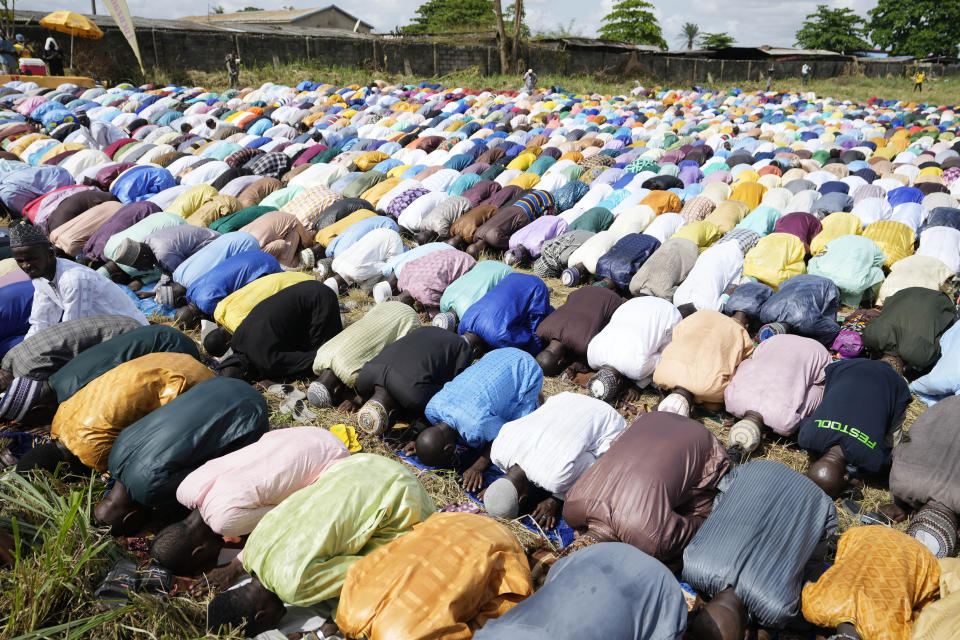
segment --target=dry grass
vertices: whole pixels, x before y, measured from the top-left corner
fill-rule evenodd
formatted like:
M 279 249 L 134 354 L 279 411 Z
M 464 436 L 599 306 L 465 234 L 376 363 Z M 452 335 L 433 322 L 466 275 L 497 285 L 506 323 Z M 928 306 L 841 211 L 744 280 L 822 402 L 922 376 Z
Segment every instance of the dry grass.
M 26 634 L 23 638 L 78 637 L 75 630 L 90 626 L 97 638 L 116 640 L 135 637 L 154 638 L 204 637 L 203 623 L 206 601 L 182 597 L 166 600 L 139 597 L 119 613 L 103 613 L 93 603 L 93 592 L 107 567 L 120 552 L 103 531 L 87 527 L 82 530 L 102 545 L 101 551 L 90 559 L 81 581 L 71 585 L 59 599 L 54 598 L 35 622 L 18 626 L 21 630 L 47 627 L 47 632 Z M 311 407 L 316 416 L 304 423 L 280 411 L 281 399 L 265 393 L 273 428 L 307 425 L 328 429 L 337 424 L 347 424 L 357 429 L 362 451 L 399 460 L 393 443 L 363 434 L 358 428 L 356 414 Z M 450 471 L 414 471 L 438 508 L 472 501 L 461 487 L 459 476 Z M 12 610 L 15 603 L 9 594 L 17 591 L 14 585 L 21 583 L 29 588 L 20 596 L 25 603 L 36 589 L 30 586 L 29 575 L 50 576 L 55 570 L 37 563 L 38 554 L 33 554 L 29 564 L 15 571 L 0 570 L 0 609 Z M 750 458 L 776 460 L 802 473 L 810 462 L 793 441 L 768 435 L 762 445 Z M 356 321 L 375 303 L 363 291 L 353 288 L 340 299 L 347 309 L 344 315 L 347 326 Z M 502 521 L 528 551 L 539 546 L 555 547 L 543 534 L 532 531 L 518 520 Z M 722 441 L 726 441 L 732 421 L 729 416 L 697 412 L 694 417 Z M 617 408 L 630 421 L 637 413 L 654 408 L 662 397 L 657 391 L 645 388 L 636 404 Z M 543 392 L 546 398 L 562 392 L 586 393 L 586 389 L 560 377 L 549 377 L 544 380 Z M 885 486 L 868 485 L 862 492 L 865 509 L 874 510 L 891 499 Z M 573 289 L 563 286 L 558 279 L 547 279 L 552 304 L 558 308 Z M 917 398 L 908 408 L 904 426 L 907 430 L 926 407 Z M 842 510 L 837 502 L 841 531 L 862 524 Z M 66 571 L 81 558 L 77 551 L 64 558 L 63 566 Z M 25 515 L 12 510 L 9 501 L 0 516 Z M 199 343 L 199 331 L 187 331 L 188 335 Z M 72 490 L 58 483 L 55 490 L 68 493 Z M 0 640 L 15 637 L 8 632 L 0 632 Z M 297 382 L 297 387 L 305 391 L 308 380 Z M 68 622 L 73 631 L 55 627 Z

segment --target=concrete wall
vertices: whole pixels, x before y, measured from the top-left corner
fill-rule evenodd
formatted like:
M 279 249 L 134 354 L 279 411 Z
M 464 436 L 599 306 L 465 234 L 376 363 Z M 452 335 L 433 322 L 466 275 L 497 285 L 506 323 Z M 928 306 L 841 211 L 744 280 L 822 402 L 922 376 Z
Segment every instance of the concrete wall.
M 275 56 L 281 63 L 302 60 L 316 60 L 328 65 L 357 66 L 370 63 L 374 60 L 377 41 L 372 38 L 337 38 L 293 37 L 277 34 L 235 34 L 205 31 L 178 31 L 159 29 L 138 29 L 137 36 L 143 64 L 149 75 L 151 69 L 158 68 L 170 71 L 189 69 L 226 72 L 224 58 L 231 51 L 237 51 L 244 65 L 254 67 L 272 64 Z M 133 51 L 118 29 L 104 29 L 105 37 L 97 41 L 74 38 L 74 66 L 83 74 L 114 82 L 140 80 L 140 74 Z M 41 46 L 49 33 L 39 26 L 17 26 L 17 32 Z M 56 37 L 64 51 L 69 65 L 70 37 L 58 33 Z
M 155 68 L 171 71 L 190 69 L 225 72 L 224 57 L 231 50 L 238 51 L 244 66 L 255 67 L 280 62 L 314 61 L 328 65 L 369 68 L 429 77 L 474 67 L 484 75 L 499 73 L 499 55 L 495 45 L 486 43 L 456 44 L 423 40 L 364 37 L 306 37 L 276 34 L 230 33 L 203 30 L 202 24 L 194 30 L 138 29 L 138 38 L 144 65 L 148 72 Z M 764 79 L 770 62 L 765 61 L 721 60 L 642 54 L 592 48 L 578 48 L 561 51 L 534 44 L 524 44 L 521 48 L 521 68 L 533 68 L 540 74 L 600 74 L 655 78 L 670 84 L 721 83 Z M 131 49 L 117 29 L 107 27 L 103 39 L 96 41 L 75 39 L 75 66 L 82 74 L 95 76 L 109 82 L 129 81 L 139 83 L 141 78 Z M 872 76 L 903 75 L 913 66 L 906 63 L 857 64 L 852 61 L 810 61 L 813 78 L 827 78 L 859 72 Z M 773 63 L 775 78 L 799 78 L 803 60 Z M 35 25 L 18 25 L 16 31 L 37 44 L 42 44 L 47 30 Z M 960 75 L 960 66 L 935 65 L 930 71 L 939 75 Z M 70 38 L 59 34 L 58 41 L 69 52 Z
M 748 80 L 761 81 L 765 80 L 769 68 L 773 69 L 772 78 L 799 78 L 804 61 L 773 62 L 761 60 L 719 60 L 696 58 L 660 56 L 650 56 L 639 59 L 640 67 L 649 74 L 664 80 L 685 81 L 690 83 L 713 82 L 726 82 Z M 806 62 L 811 66 L 811 78 L 832 78 L 852 72 L 852 64 L 846 60 L 833 61 L 832 60 Z
M 915 73 L 918 68 L 922 68 L 927 74 L 932 74 L 939 77 L 951 77 L 960 76 L 960 64 L 949 65 L 941 64 L 924 64 L 916 65 L 912 63 L 871 61 L 864 62 L 860 61 L 857 66 L 857 72 L 869 77 L 901 77 L 905 75 Z

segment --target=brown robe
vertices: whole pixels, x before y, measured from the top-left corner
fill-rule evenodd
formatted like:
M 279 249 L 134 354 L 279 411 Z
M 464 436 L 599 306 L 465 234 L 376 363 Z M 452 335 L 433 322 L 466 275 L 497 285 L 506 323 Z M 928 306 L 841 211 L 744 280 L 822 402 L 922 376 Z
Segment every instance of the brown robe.
M 481 227 L 477 229 L 474 235 L 475 240 L 484 240 L 490 247 L 501 250 L 509 249 L 509 239 L 512 234 L 530 223 L 532 220 L 526 211 L 518 206 L 512 205 L 507 207 L 485 222 Z
M 602 541 L 618 541 L 630 544 L 673 568 L 680 564 L 683 550 L 711 511 L 717 485 L 730 466 L 724 447 L 701 423 L 672 413 L 654 412 L 642 415 L 617 437 L 608 450 L 575 484 L 566 497 L 562 514 L 568 525 L 582 533 L 588 531 Z
M 480 205 L 471 209 L 457 219 L 450 227 L 450 236 L 461 236 L 468 244 L 474 242 L 476 231 L 489 220 L 498 214 L 497 208 L 491 205 Z
M 571 351 L 574 356 L 580 358 L 585 357 L 590 340 L 604 328 L 613 314 L 623 301 L 619 295 L 607 288 L 590 286 L 577 289 L 570 294 L 564 304 L 544 319 L 537 327 L 537 336 L 546 343 L 552 340 L 558 340 Z
M 238 197 L 241 209 L 258 205 L 269 194 L 282 188 L 283 186 L 281 182 L 275 178 L 269 177 L 264 177 L 244 188 Z
M 263 251 L 272 255 L 284 266 L 291 267 L 299 266 L 298 250 L 314 246 L 314 233 L 306 229 L 294 215 L 281 211 L 270 211 L 240 229 L 253 235 L 259 243 Z

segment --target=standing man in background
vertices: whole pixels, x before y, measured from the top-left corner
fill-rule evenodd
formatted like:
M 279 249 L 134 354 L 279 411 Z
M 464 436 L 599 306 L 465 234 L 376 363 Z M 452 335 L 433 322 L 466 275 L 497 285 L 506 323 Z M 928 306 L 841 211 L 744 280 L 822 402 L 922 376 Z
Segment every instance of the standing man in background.
M 235 88 L 239 83 L 239 70 L 240 60 L 235 52 L 230 52 L 227 56 L 225 61 L 228 73 L 229 84 L 230 88 Z
M 532 69 L 528 69 L 526 73 L 523 78 L 524 84 L 524 89 L 528 94 L 532 94 L 535 91 L 538 80 L 538 76 Z
M 804 86 L 808 85 L 809 81 L 810 74 L 811 68 L 808 63 L 804 63 L 801 70 L 802 82 Z
M 922 71 L 918 71 L 914 76 L 914 92 L 922 93 L 923 83 L 927 75 Z
M 63 57 L 63 52 L 59 45 L 54 38 L 51 36 L 46 39 L 44 47 L 44 59 L 48 66 L 50 75 L 55 76 L 64 76 Z
M 5 34 L 0 40 L 0 62 L 3 68 L 3 73 L 12 75 L 19 73 L 18 64 L 17 53 L 12 42 L 7 39 Z
M 27 43 L 23 34 L 16 34 L 14 48 L 17 52 L 19 58 L 30 58 L 34 57 L 32 49 L 28 43 Z

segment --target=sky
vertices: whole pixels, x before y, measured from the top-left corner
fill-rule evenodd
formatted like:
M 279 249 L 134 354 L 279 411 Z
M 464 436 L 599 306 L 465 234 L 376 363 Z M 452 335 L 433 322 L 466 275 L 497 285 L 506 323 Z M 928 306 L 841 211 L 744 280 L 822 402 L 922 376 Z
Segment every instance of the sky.
M 727 32 L 734 37 L 738 45 L 751 46 L 768 44 L 774 46 L 793 46 L 795 33 L 807 15 L 814 12 L 817 4 L 826 4 L 832 8 L 849 8 L 865 18 L 868 10 L 876 6 L 877 0 L 767 0 L 763 2 L 738 0 L 651 0 L 665 37 L 671 49 L 686 47 L 679 31 L 685 22 L 695 22 L 704 32 Z M 127 0 L 132 15 L 155 18 L 174 18 L 189 15 L 205 15 L 207 6 L 222 5 L 228 12 L 250 5 L 274 10 L 289 5 L 299 8 L 324 6 L 332 1 L 346 11 L 374 25 L 376 32 L 389 32 L 396 26 L 409 23 L 421 0 L 164 0 Z M 603 17 L 614 4 L 614 0 L 525 0 L 528 24 L 534 32 L 545 31 L 573 22 L 573 30 L 583 37 L 595 37 Z M 16 3 L 16 9 L 43 10 L 66 9 L 82 13 L 90 13 L 90 0 L 22 0 Z M 98 3 L 98 13 L 107 13 L 105 7 Z M 584 12 L 584 6 L 596 6 L 595 10 Z M 511 0 L 503 0 L 505 6 Z

